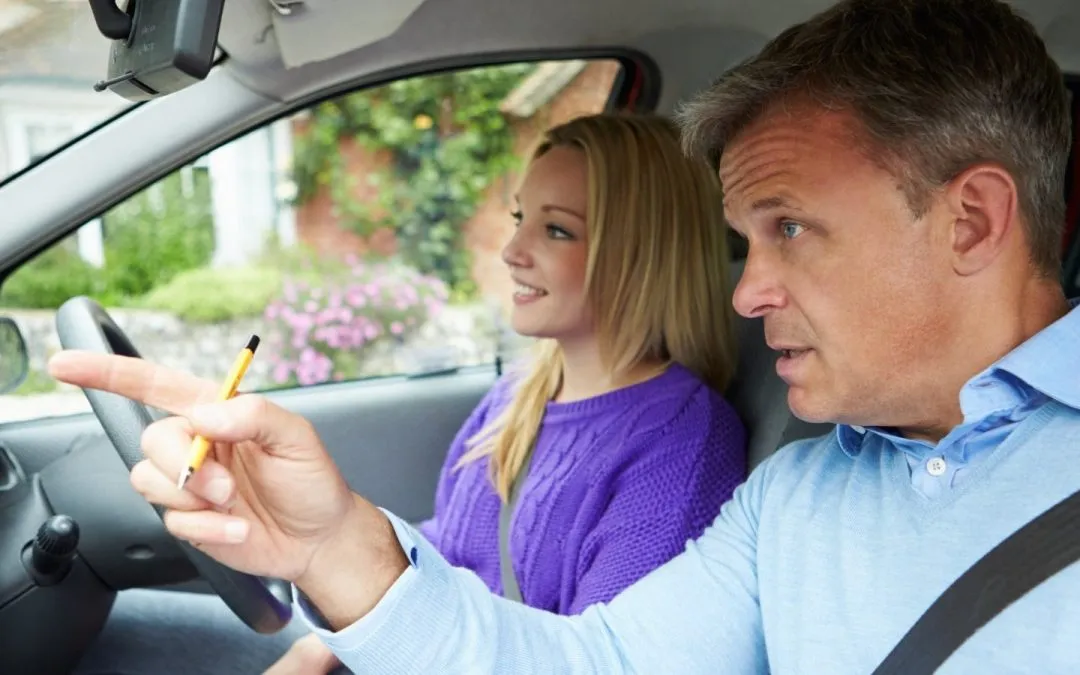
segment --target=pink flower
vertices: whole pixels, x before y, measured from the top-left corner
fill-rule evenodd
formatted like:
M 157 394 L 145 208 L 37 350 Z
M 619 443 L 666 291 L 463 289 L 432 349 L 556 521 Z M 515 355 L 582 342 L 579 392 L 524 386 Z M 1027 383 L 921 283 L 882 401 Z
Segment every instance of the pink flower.
M 362 288 L 358 286 L 350 286 L 346 292 L 346 300 L 348 304 L 356 308 L 362 307 L 366 305 L 367 301 Z
M 280 306 L 276 303 L 268 305 L 265 309 L 264 316 L 266 320 L 273 320 L 277 318 L 280 311 Z
M 272 376 L 275 382 L 279 384 L 283 384 L 288 380 L 291 373 L 291 366 L 286 362 L 282 361 L 275 366 L 273 370 Z
M 314 313 L 318 311 L 319 307 L 318 303 L 312 300 L 310 300 L 305 303 L 304 308 L 306 312 L 310 313 Z
M 404 325 L 400 322 L 396 321 L 391 324 L 390 329 L 392 334 L 397 335 L 401 335 L 404 331 Z
M 308 314 L 294 314 L 287 318 L 294 331 L 306 333 L 313 326 L 313 320 Z

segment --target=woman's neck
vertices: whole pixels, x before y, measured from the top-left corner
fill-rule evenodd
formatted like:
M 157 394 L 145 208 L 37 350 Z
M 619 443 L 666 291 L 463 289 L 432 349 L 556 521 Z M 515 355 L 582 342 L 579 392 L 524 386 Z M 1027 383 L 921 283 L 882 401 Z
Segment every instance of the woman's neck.
M 643 360 L 625 372 L 616 374 L 606 367 L 600 357 L 600 351 L 595 343 L 570 345 L 559 343 L 562 348 L 563 366 L 561 387 L 553 400 L 565 403 L 591 398 L 649 380 L 665 371 L 669 363 L 654 359 Z

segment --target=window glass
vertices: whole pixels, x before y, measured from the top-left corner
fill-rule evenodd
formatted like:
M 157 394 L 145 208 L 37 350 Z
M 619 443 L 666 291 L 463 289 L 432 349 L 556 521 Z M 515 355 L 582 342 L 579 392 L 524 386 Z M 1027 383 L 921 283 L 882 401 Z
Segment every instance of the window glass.
M 97 30 L 89 3 L 85 0 L 0 0 L 0 182 L 98 124 L 112 117 L 133 104 L 115 95 L 94 91 L 92 86 L 106 75 L 111 42 Z
M 545 127 L 604 108 L 621 65 L 616 60 L 594 60 L 492 66 L 410 78 L 327 101 L 252 132 L 199 158 L 103 214 L 16 271 L 0 289 L 0 310 L 19 321 L 32 354 L 32 375 L 0 404 L 0 422 L 89 410 L 81 392 L 57 385 L 43 372 L 46 359 L 60 347 L 54 329 L 54 310 L 72 295 L 89 295 L 105 305 L 144 356 L 218 381 L 253 332 L 264 340 L 242 386 L 262 390 L 431 371 L 486 363 L 521 346 L 504 324 L 512 287 L 499 253 L 513 231 L 512 197 L 525 157 Z M 46 126 L 28 132 L 47 147 L 56 131 Z

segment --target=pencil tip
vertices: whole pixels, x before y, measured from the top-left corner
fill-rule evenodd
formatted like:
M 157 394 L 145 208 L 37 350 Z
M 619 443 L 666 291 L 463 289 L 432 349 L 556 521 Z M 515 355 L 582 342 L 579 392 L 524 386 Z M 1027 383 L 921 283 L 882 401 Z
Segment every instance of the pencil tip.
M 248 343 L 246 348 L 254 353 L 260 343 L 260 339 L 258 335 L 253 335 L 250 339 Z
M 186 483 L 191 474 L 191 469 L 186 467 L 181 474 L 178 480 L 177 485 L 178 489 L 183 490 Z

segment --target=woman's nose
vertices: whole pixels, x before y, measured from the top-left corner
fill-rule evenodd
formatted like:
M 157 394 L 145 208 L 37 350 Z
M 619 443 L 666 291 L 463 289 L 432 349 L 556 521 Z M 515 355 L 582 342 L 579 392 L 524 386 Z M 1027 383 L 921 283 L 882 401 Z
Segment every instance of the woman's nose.
M 528 267 L 531 263 L 531 258 L 528 254 L 527 250 L 527 246 L 524 240 L 522 228 L 519 227 L 509 241 L 502 250 L 502 259 L 507 266 L 516 267 Z

